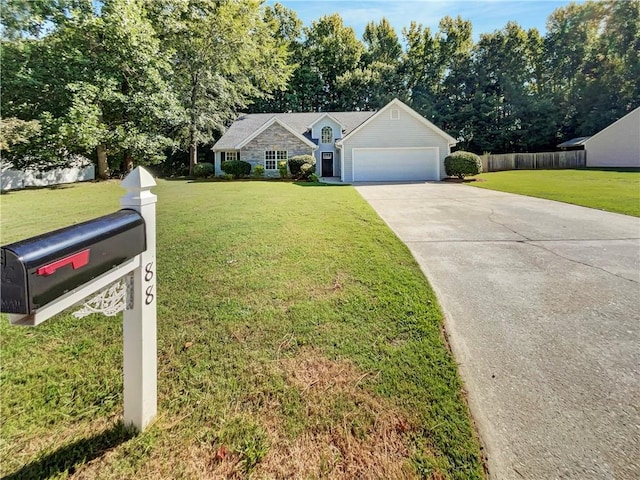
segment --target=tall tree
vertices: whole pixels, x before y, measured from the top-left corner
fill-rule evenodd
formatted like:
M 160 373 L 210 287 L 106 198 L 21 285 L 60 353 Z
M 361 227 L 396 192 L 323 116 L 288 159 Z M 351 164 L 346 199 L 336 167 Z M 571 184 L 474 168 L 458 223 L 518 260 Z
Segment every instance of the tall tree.
M 253 113 L 266 112 L 277 112 L 300 111 L 305 110 L 302 102 L 305 97 L 305 92 L 313 91 L 319 88 L 319 79 L 317 75 L 311 75 L 307 66 L 303 64 L 303 46 L 301 40 L 302 22 L 298 17 L 294 10 L 284 7 L 281 3 L 276 3 L 272 6 L 266 6 L 264 10 L 264 21 L 269 24 L 277 45 L 286 49 L 289 56 L 289 65 L 293 68 L 293 72 L 287 84 L 269 94 L 263 94 L 253 99 L 247 110 Z
M 578 118 L 578 132 L 582 134 L 593 134 L 610 124 L 640 104 L 640 0 L 622 2 L 616 1 L 603 2 L 598 10 L 601 14 L 597 36 L 588 44 L 580 79 L 584 100 L 577 105 L 576 111 Z
M 0 30 L 3 40 L 10 40 L 40 37 L 47 33 L 52 26 L 58 26 L 73 17 L 92 16 L 94 12 L 93 0 L 0 0 L 0 13 L 1 25 Z
M 365 110 L 376 110 L 381 108 L 394 98 L 398 98 L 407 102 L 407 92 L 403 85 L 396 66 L 381 62 L 374 62 L 364 67 L 359 67 L 349 71 L 338 77 L 336 83 L 336 89 L 340 92 L 339 97 L 335 105 L 338 110 L 356 111 Z
M 429 28 L 412 21 L 409 28 L 403 30 L 403 35 L 406 41 L 406 56 L 401 68 L 410 96 L 412 106 L 420 113 L 433 120 L 437 112 L 435 107 L 445 69 L 444 57 L 441 53 L 437 34 L 433 35 Z
M 445 67 L 441 74 L 439 92 L 435 99 L 436 123 L 455 137 L 464 145 L 470 140 L 471 129 L 470 125 L 473 91 L 472 49 L 473 45 L 472 34 L 472 25 L 470 21 L 464 20 L 459 16 L 455 18 L 446 16 L 439 22 L 438 42 L 439 60 Z
M 346 73 L 355 69 L 359 64 L 364 48 L 362 44 L 356 37 L 353 28 L 344 26 L 342 19 L 338 13 L 322 17 L 318 20 L 312 22 L 311 26 L 304 29 L 305 38 L 304 45 L 304 62 L 308 67 L 308 74 L 317 74 L 322 83 L 322 92 L 311 92 L 313 96 L 312 102 L 314 111 L 326 111 L 339 108 L 341 92 L 338 87 L 338 78 Z
M 516 22 L 509 22 L 504 29 L 488 34 L 483 34 L 475 47 L 474 60 L 475 91 L 474 96 L 474 140 L 472 144 L 474 150 L 479 151 L 487 150 L 497 152 L 529 151 L 541 142 L 539 138 L 532 141 L 532 120 L 536 115 L 536 73 L 538 69 L 534 63 L 540 57 L 535 54 L 539 47 L 540 39 L 536 30 L 525 31 Z
M 287 64 L 288 54 L 286 46 L 276 40 L 272 30 L 274 22 L 265 22 L 260 1 L 256 0 L 210 2 L 206 0 L 158 0 L 155 4 L 155 18 L 158 29 L 164 32 L 164 40 L 169 48 L 174 72 L 173 81 L 187 116 L 178 134 L 182 143 L 189 151 L 191 174 L 197 161 L 197 151 L 200 144 L 212 142 L 215 135 L 223 131 L 226 124 L 235 117 L 237 110 L 246 107 L 251 98 L 258 98 L 275 90 L 284 88 L 293 68 Z
M 367 65 L 375 62 L 379 62 L 384 64 L 397 66 L 401 60 L 402 52 L 402 48 L 395 30 L 384 16 L 379 23 L 370 22 L 366 25 L 363 37 L 366 50 L 362 58 L 363 64 Z
M 365 50 L 360 59 L 360 66 L 339 76 L 337 82 L 337 86 L 340 93 L 339 107 L 350 110 L 375 110 L 381 108 L 394 98 L 399 98 L 407 102 L 408 94 L 399 69 L 402 58 L 402 47 L 395 31 L 387 19 L 383 17 L 379 23 L 369 22 L 365 28 L 363 37 Z
M 554 105 L 558 107 L 557 117 L 553 121 L 557 126 L 558 133 L 560 138 L 570 138 L 580 133 L 578 113 L 578 109 L 583 102 L 584 82 L 583 69 L 588 51 L 597 39 L 602 19 L 602 4 L 595 2 L 588 1 L 583 4 L 571 3 L 567 6 L 556 9 L 547 19 L 547 32 L 544 38 L 544 70 L 547 76 L 547 89 Z
M 71 96 L 67 88 L 70 83 L 89 77 L 92 71 L 82 48 L 67 46 L 57 33 L 67 25 L 72 25 L 80 20 L 93 17 L 95 13 L 90 1 L 43 0 L 38 2 L 18 0 L 14 1 L 3 1 L 0 10 L 2 18 L 2 37 L 0 83 L 2 87 L 2 114 L 5 119 L 12 117 L 26 121 L 36 121 L 39 127 L 36 135 L 28 135 L 28 141 L 20 142 L 4 154 L 4 158 L 19 168 L 31 167 L 46 168 L 67 164 L 73 153 L 87 153 L 83 147 L 66 142 L 60 133 L 63 118 L 71 104 Z
M 130 169 L 134 162 L 153 162 L 171 141 L 164 134 L 180 113 L 167 80 L 170 67 L 161 54 L 158 40 L 150 23 L 142 0 L 106 0 L 97 7 L 90 1 L 70 0 L 57 2 L 41 2 L 51 7 L 46 33 L 39 39 L 29 38 L 12 42 L 3 57 L 11 59 L 12 70 L 3 69 L 4 94 L 3 107 L 24 120 L 36 118 L 41 121 L 43 132 L 33 148 L 41 156 L 43 150 L 59 150 L 61 142 L 67 151 L 96 151 L 99 177 L 106 178 L 109 173 L 109 155 L 115 168 Z
M 72 94 L 72 104 L 66 117 L 66 125 L 63 130 L 69 139 L 89 148 L 96 148 L 98 161 L 98 175 L 104 179 L 108 174 L 108 154 L 114 154 L 123 171 L 129 171 L 135 163 L 154 162 L 171 143 L 164 131 L 180 120 L 181 112 L 168 81 L 170 69 L 162 54 L 159 41 L 148 18 L 144 2 L 140 0 L 106 0 L 103 4 L 99 15 L 82 22 L 73 28 L 65 27 L 59 32 L 65 44 L 72 48 L 82 45 L 92 66 L 92 76 L 67 85 Z
M 336 108 L 350 110 L 374 110 L 382 107 L 394 98 L 400 98 L 406 101 L 407 93 L 399 70 L 402 54 L 402 48 L 395 31 L 386 18 L 382 18 L 379 23 L 369 22 L 366 27 L 363 37 L 365 50 L 361 57 L 359 66 L 347 71 L 338 77 L 336 81 L 336 88 L 340 93 Z

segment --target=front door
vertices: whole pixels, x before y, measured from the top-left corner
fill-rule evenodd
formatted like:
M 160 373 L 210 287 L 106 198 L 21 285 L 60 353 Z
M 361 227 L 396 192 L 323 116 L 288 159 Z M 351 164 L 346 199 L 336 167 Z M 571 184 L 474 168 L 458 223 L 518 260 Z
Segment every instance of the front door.
M 333 177 L 333 152 L 322 152 L 322 177 Z

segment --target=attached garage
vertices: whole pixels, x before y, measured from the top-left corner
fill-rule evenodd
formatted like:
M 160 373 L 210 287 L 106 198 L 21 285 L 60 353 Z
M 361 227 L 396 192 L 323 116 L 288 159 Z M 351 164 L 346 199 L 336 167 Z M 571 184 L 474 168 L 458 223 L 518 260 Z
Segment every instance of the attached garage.
M 456 143 L 455 139 L 400 101 L 395 99 L 342 138 L 335 142 L 340 154 L 341 167 L 340 172 L 342 182 L 367 182 L 388 181 L 399 182 L 422 181 L 440 181 L 445 175 L 444 160 Z
M 440 179 L 438 147 L 418 147 L 416 148 L 354 148 L 352 152 L 353 160 L 353 181 L 361 182 L 372 181 L 436 181 Z

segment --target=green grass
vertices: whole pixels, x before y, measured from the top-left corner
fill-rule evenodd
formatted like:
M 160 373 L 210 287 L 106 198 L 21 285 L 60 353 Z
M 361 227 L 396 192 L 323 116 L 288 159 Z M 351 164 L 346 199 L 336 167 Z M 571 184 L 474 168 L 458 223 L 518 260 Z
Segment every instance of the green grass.
M 603 210 L 635 216 L 640 216 L 640 169 L 623 170 L 619 169 L 578 169 L 576 170 L 520 170 L 485 173 L 475 177 L 486 181 L 470 183 L 476 187 L 484 188 L 554 200 Z
M 182 181 L 161 181 L 154 191 L 158 196 L 158 322 L 159 412 L 157 421 L 144 434 L 134 435 L 122 426 L 122 317 L 89 316 L 81 320 L 63 314 L 35 328 L 10 327 L 6 318 L 1 323 L 0 463 L 7 478 L 261 478 L 366 478 L 484 478 L 478 443 L 473 430 L 456 367 L 441 335 L 442 317 L 433 293 L 406 247 L 401 243 L 351 187 L 305 186 L 275 182 L 186 183 Z M 9 193 L 0 197 L 2 243 L 6 243 L 117 210 L 123 190 L 114 182 Z

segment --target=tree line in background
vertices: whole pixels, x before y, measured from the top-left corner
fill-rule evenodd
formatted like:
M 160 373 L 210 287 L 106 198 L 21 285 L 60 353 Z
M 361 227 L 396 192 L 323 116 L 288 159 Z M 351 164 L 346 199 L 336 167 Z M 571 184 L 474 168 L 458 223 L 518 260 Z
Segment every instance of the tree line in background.
M 484 34 L 474 43 L 471 22 L 459 18 L 443 17 L 436 32 L 414 22 L 402 31 L 402 40 L 386 19 L 368 23 L 361 41 L 350 27 L 345 26 L 339 14 L 327 15 L 304 27 L 294 11 L 279 4 L 265 5 L 260 0 L 105 0 L 99 3 L 89 0 L 2 0 L 2 154 L 17 167 L 61 164 L 76 154 L 91 157 L 98 165 L 98 176 L 104 178 L 112 171 L 126 171 L 136 164 L 160 163 L 177 152 L 189 152 L 191 168 L 197 161 L 199 148 L 213 143 L 239 112 L 287 112 L 359 110 L 379 109 L 396 96 L 459 140 L 459 147 L 479 153 L 493 153 L 554 150 L 556 144 L 571 137 L 594 134 L 640 104 L 640 0 L 572 3 L 550 14 L 545 35 L 510 22 L 501 30 Z

